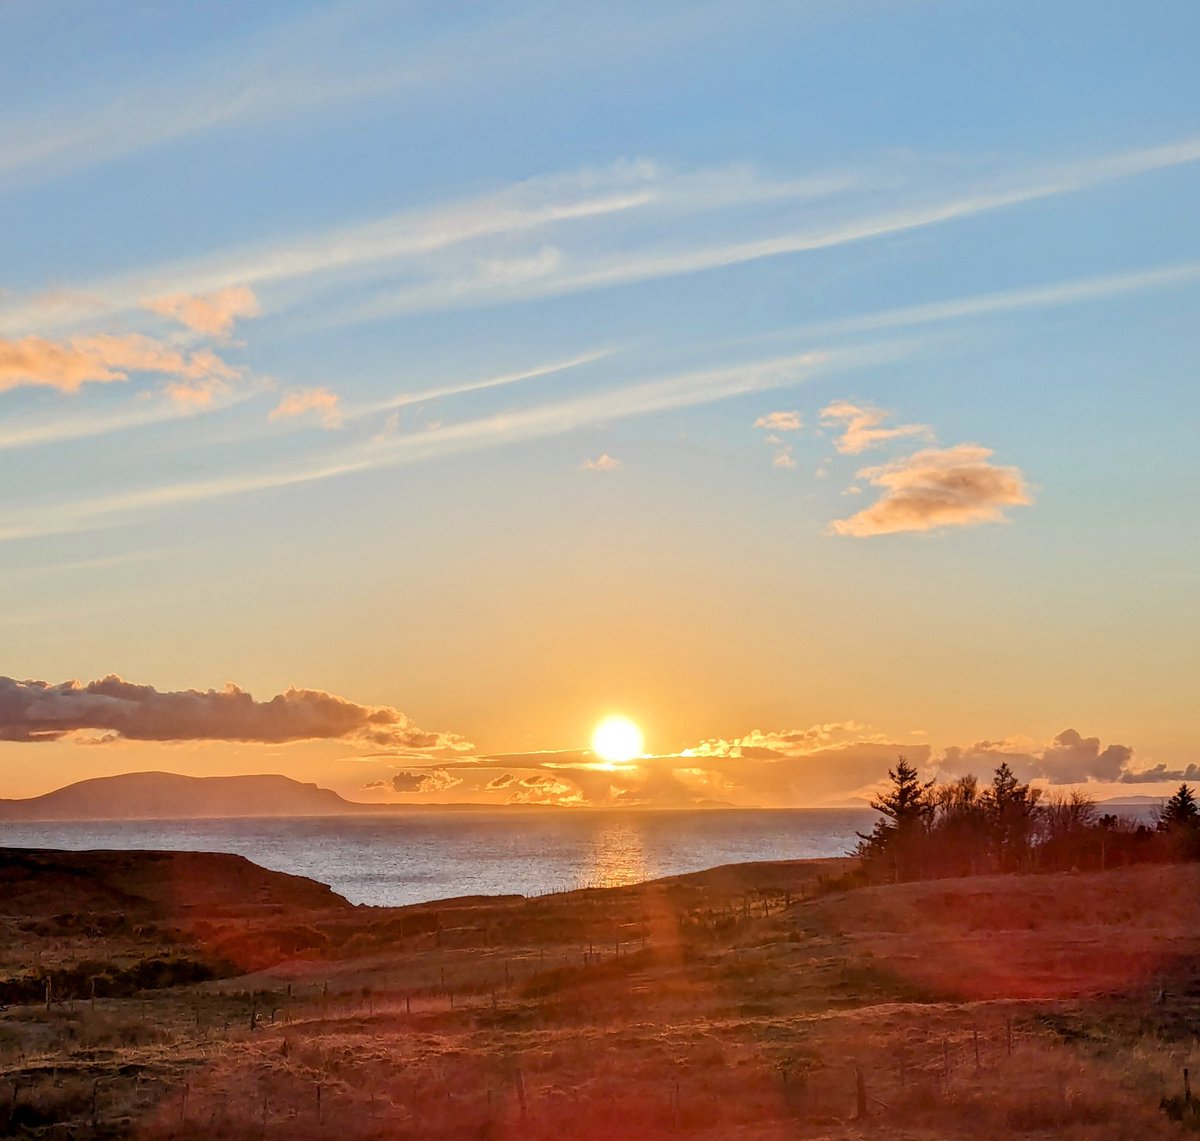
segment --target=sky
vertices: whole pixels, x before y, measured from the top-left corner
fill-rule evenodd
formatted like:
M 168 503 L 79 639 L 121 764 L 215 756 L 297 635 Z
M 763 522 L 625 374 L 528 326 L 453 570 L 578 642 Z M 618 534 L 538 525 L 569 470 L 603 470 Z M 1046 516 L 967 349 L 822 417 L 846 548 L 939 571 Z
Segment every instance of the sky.
M 933 777 L 988 772 L 1001 760 L 1047 787 L 1157 796 L 1200 773 L 1193 715 L 1200 662 L 1200 512 L 1196 512 L 1200 271 L 1200 8 L 1189 0 L 818 0 L 663 3 L 136 3 L 0 0 L 0 766 L 0 796 L 33 796 L 75 780 L 124 772 L 283 773 L 361 800 L 631 806 L 835 804 L 866 795 L 902 753 Z M 646 756 L 613 764 L 588 751 L 593 725 L 615 713 L 643 729 Z

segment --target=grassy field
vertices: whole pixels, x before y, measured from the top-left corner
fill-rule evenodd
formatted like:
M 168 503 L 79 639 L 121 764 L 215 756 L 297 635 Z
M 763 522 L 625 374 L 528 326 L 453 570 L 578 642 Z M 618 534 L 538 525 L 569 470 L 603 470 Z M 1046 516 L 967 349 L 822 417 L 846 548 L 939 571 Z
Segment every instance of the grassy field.
M 104 865 L 6 854 L 0 858 L 0 986 L 10 988 L 0 1020 L 0 1133 L 50 1137 L 616 1138 L 683 1136 L 718 1138 L 1117 1138 L 1189 1135 L 1193 1116 L 1184 1096 L 1184 1066 L 1200 1076 L 1200 871 L 1193 867 L 1142 867 L 1095 874 L 984 878 L 841 890 L 842 861 L 742 865 L 625 888 L 581 891 L 537 898 L 466 899 L 400 909 L 353 908 L 309 881 L 277 876 L 230 857 L 113 857 Z

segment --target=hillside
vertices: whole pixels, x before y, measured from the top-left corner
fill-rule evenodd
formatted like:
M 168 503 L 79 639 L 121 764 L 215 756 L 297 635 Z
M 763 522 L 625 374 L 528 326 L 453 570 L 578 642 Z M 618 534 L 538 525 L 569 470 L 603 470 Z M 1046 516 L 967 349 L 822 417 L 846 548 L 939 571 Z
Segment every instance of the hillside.
M 662 1138 L 938 1141 L 987 1137 L 1100 1141 L 1185 1135 L 1164 1107 L 1188 1114 L 1180 1068 L 1200 1069 L 1194 1033 L 1200 1011 L 1200 868 L 1143 866 L 1081 875 L 1006 876 L 842 890 L 847 861 L 744 864 L 622 888 L 585 890 L 539 897 L 465 898 L 396 909 L 349 907 L 315 886 L 221 856 L 18 853 L 29 884 L 9 899 L 8 1009 L 0 1019 L 0 1130 L 163 1140 L 188 1137 L 433 1141 Z M 62 892 L 87 915 L 37 920 Z M 131 899 L 152 924 L 103 931 L 125 917 Z M 117 936 L 150 958 L 116 961 L 108 955 Z
M 280 961 L 294 945 L 293 929 L 317 916 L 353 912 L 351 905 L 324 885 L 299 876 L 270 871 L 232 854 L 131 851 L 66 852 L 49 850 L 0 848 L 0 1006 L 43 998 L 48 979 L 52 993 L 65 999 L 94 994 L 107 997 L 241 973 L 248 968 Z
M 194 915 L 238 915 L 266 910 L 289 912 L 352 908 L 350 904 L 325 885 L 300 876 L 264 869 L 238 854 L 138 851 L 70 851 L 0 848 L 0 913 L 25 920 L 72 914 L 96 916 L 118 912 L 133 920 L 175 920 Z
M 321 816 L 370 811 L 376 807 L 347 801 L 333 791 L 278 775 L 223 776 L 193 777 L 161 772 L 145 772 L 87 779 L 40 796 L 24 799 L 0 799 L 0 821 L 163 819 L 281 816 Z

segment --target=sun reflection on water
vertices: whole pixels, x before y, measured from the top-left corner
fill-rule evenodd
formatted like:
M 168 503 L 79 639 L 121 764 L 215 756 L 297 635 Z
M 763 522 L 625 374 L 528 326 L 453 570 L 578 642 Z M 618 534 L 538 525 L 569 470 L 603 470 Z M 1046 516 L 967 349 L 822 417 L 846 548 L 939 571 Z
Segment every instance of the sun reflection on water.
M 634 820 L 627 816 L 617 816 L 604 821 L 594 838 L 589 861 L 581 876 L 582 886 L 597 887 L 620 886 L 639 882 L 648 878 L 646 856 L 642 831 Z

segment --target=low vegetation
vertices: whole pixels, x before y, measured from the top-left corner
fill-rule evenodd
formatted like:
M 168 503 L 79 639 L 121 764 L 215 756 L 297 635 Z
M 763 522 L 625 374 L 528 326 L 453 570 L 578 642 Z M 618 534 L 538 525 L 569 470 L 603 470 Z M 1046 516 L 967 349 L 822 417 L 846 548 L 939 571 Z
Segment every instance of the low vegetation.
M 135 876 L 148 895 L 127 894 L 129 924 L 91 923 L 28 910 L 49 903 L 26 892 L 21 914 L 5 899 L 3 921 L 23 942 L 3 944 L 9 982 L 41 980 L 0 1011 L 0 1135 L 33 1137 L 437 1139 L 766 1138 L 1116 1138 L 1187 1136 L 1196 1118 L 1183 1070 L 1200 1073 L 1195 1036 L 1200 999 L 1200 865 L 1139 865 L 1100 872 L 998 875 L 857 887 L 855 860 L 740 865 L 623 888 L 577 891 L 536 898 L 476 898 L 398 909 L 334 907 L 278 909 L 290 886 L 282 880 L 248 907 L 234 876 L 208 864 L 205 909 L 174 905 Z M 110 994 L 57 980 L 108 974 L 163 954 L 216 966 L 210 978 L 146 977 L 138 990 Z
M 947 783 L 921 782 L 915 769 L 902 756 L 889 774 L 891 785 L 871 806 L 882 815 L 870 833 L 861 835 L 856 851 L 864 880 L 874 882 L 1014 872 L 1101 869 L 1138 863 L 1200 861 L 1200 811 L 1191 788 L 1184 783 L 1161 808 L 1150 826 L 1111 813 L 1101 813 L 1096 803 L 1078 790 L 1043 801 L 1042 790 L 1020 783 L 1006 763 L 997 767 L 990 785 L 982 788 L 977 777 L 968 775 Z

